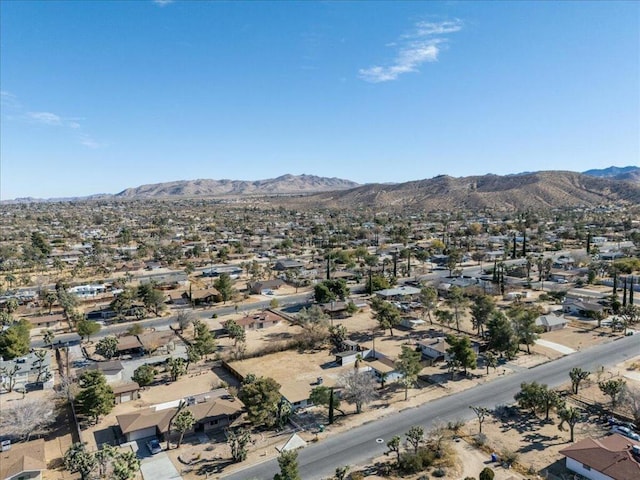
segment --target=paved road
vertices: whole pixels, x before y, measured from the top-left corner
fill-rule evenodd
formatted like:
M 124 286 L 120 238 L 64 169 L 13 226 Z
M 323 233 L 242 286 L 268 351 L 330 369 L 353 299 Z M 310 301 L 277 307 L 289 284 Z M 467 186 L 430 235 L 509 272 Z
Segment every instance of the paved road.
M 151 328 L 166 327 L 176 323 L 176 315 L 168 317 L 163 317 L 147 319 L 135 322 L 130 322 L 111 325 L 103 327 L 99 333 L 90 337 L 93 341 L 109 335 L 117 335 L 125 332 L 135 323 L 147 328 Z M 301 307 L 309 303 L 310 295 L 309 291 L 303 293 L 285 296 L 273 296 L 277 300 L 280 306 L 279 308 L 286 307 Z M 226 306 L 203 310 L 198 309 L 194 310 L 194 314 L 201 318 L 211 318 L 213 313 L 222 316 L 231 314 L 235 312 L 235 305 L 231 304 Z M 271 299 L 242 305 L 238 304 L 238 312 L 249 311 L 269 307 Z M 62 334 L 56 335 L 55 342 L 74 344 L 80 342 L 80 336 L 76 333 Z M 33 348 L 41 348 L 45 346 L 42 339 L 34 339 L 31 344 Z
M 428 429 L 438 423 L 459 419 L 470 419 L 475 416 L 468 406 L 483 406 L 491 408 L 497 405 L 513 403 L 513 396 L 518 390 L 521 382 L 537 381 L 554 387 L 568 381 L 568 373 L 572 367 L 580 367 L 593 372 L 600 366 L 608 366 L 616 364 L 636 355 L 640 352 L 640 334 L 596 346 L 530 369 L 505 376 L 462 392 L 433 401 L 418 407 L 389 415 L 378 420 L 330 437 L 318 443 L 312 444 L 301 450 L 299 454 L 300 475 L 306 480 L 314 480 L 330 477 L 338 466 L 361 464 L 386 452 L 386 442 L 395 435 L 402 435 L 413 425 L 420 424 Z M 274 459 L 223 477 L 230 480 L 270 479 L 279 471 L 276 460 Z

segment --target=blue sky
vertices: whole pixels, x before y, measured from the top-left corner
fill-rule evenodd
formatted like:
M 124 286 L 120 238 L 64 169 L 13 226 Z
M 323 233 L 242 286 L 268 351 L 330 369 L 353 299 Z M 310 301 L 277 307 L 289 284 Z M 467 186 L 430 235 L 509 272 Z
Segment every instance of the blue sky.
M 292 173 L 346 178 L 359 182 L 400 182 L 447 174 L 455 176 L 557 169 L 580 171 L 614 165 L 637 165 L 640 148 L 640 2 L 584 2 L 358 2 L 54 1 L 1 1 L 0 6 L 0 89 L 2 93 L 0 152 L 0 198 L 73 196 L 104 192 L 111 193 L 142 184 L 196 178 L 256 180 Z

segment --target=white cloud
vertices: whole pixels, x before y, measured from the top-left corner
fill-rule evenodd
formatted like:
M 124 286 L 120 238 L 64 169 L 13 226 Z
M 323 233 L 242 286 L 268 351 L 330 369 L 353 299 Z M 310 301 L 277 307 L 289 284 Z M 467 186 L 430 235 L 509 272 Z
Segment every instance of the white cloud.
M 442 35 L 457 32 L 462 29 L 462 22 L 457 19 L 452 21 L 435 22 L 418 22 L 416 25 L 416 36 Z
M 64 132 L 68 136 L 75 139 L 79 143 L 88 148 L 94 149 L 106 147 L 107 144 L 99 142 L 85 132 L 81 123 L 84 117 L 64 117 L 51 112 L 41 111 L 29 111 L 20 105 L 16 96 L 6 91 L 0 91 L 0 97 L 2 100 L 3 106 L 11 104 L 17 115 L 10 117 L 5 115 L 4 119 L 27 121 L 53 127 L 61 127 L 58 131 Z
M 0 92 L 0 105 L 13 109 L 19 109 L 20 105 L 16 96 L 8 91 L 2 90 Z
M 359 77 L 368 82 L 377 83 L 395 80 L 402 74 L 419 71 L 418 67 L 424 63 L 437 61 L 443 44 L 448 40 L 441 35 L 459 32 L 462 28 L 462 23 L 459 19 L 454 21 L 432 22 L 419 22 L 415 25 L 414 30 L 402 36 L 400 42 L 394 42 L 387 45 L 398 48 L 394 59 L 389 65 L 383 66 L 377 65 L 359 70 Z
M 89 136 L 85 134 L 81 134 L 83 135 L 80 135 L 80 143 L 84 146 L 91 149 L 97 149 L 101 148 L 105 146 L 104 144 L 98 142 Z
M 153 0 L 153 4 L 154 3 L 162 7 L 163 7 L 169 4 L 173 3 L 174 0 Z
M 29 118 L 36 121 L 47 125 L 58 126 L 63 124 L 61 117 L 53 113 L 47 112 L 28 112 L 27 114 Z

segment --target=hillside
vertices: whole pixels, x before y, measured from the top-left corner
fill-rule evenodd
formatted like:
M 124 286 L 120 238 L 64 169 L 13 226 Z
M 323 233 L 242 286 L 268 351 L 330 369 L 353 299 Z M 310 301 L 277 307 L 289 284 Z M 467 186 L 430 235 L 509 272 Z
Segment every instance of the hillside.
M 292 175 L 287 174 L 273 179 L 252 181 L 203 179 L 178 181 L 146 185 L 127 189 L 115 195 L 116 198 L 184 197 L 209 196 L 275 195 L 305 194 L 341 190 L 357 187 L 357 183 L 347 180 L 309 175 Z
M 612 166 L 604 169 L 593 169 L 582 172 L 587 175 L 604 178 L 611 178 L 620 180 L 635 181 L 640 181 L 640 167 L 633 166 L 619 167 Z
M 456 178 L 445 176 L 393 185 L 371 184 L 344 191 L 318 194 L 297 200 L 301 203 L 306 203 L 309 207 L 320 206 L 335 208 L 346 205 L 353 207 L 380 209 L 399 209 L 435 211 L 449 211 L 462 209 L 479 210 L 488 209 L 502 211 L 532 209 L 544 209 L 567 206 L 592 206 L 614 203 L 629 203 L 640 204 L 640 185 L 628 182 L 595 177 L 573 172 L 559 171 L 547 171 L 507 176 L 489 175 Z

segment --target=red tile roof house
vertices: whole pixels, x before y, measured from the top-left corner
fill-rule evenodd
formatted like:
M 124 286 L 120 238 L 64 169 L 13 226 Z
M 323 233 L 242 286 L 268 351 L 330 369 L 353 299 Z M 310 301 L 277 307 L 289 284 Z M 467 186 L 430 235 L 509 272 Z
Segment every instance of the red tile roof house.
M 635 480 L 640 479 L 640 445 L 630 439 L 619 434 L 614 434 L 598 439 L 587 438 L 560 451 L 566 458 L 566 468 L 589 480 Z

